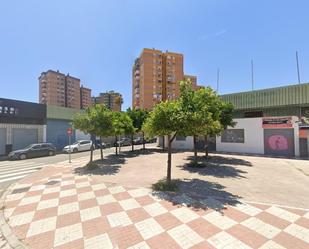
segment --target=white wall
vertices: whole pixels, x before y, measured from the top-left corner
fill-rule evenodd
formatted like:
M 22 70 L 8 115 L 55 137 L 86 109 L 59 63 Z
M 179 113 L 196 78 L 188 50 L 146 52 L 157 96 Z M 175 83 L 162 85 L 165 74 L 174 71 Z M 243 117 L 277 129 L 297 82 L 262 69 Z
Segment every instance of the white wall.
M 233 128 L 228 126 L 228 129 L 244 129 L 244 143 L 227 143 L 221 142 L 221 136 L 216 137 L 216 150 L 224 152 L 230 152 L 251 153 L 264 154 L 264 137 L 262 125 L 262 118 L 248 118 L 246 119 L 234 119 L 234 121 L 238 123 Z
M 187 136 L 185 140 L 177 140 L 177 136 L 173 141 L 172 144 L 172 148 L 175 149 L 179 149 L 192 150 L 193 148 L 193 137 L 189 137 Z M 168 143 L 167 136 L 165 136 L 165 137 L 165 146 L 166 148 Z
M 299 139 L 299 118 L 295 116 L 294 117 L 293 115 L 292 120 L 294 131 L 294 136 L 295 156 L 298 157 L 300 156 Z

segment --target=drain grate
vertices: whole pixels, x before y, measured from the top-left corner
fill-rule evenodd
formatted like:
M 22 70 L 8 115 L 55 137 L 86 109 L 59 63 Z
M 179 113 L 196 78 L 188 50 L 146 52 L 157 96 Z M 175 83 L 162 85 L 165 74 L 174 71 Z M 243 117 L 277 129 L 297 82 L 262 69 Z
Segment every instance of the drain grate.
M 12 192 L 12 194 L 16 194 L 25 192 L 29 190 L 30 188 L 31 187 L 28 187 L 24 188 L 14 189 Z

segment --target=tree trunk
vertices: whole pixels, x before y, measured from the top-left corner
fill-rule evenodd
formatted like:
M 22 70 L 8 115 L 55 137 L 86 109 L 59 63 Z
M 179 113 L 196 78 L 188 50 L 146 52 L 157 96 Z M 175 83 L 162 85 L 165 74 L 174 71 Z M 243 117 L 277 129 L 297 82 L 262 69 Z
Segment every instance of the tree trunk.
M 165 149 L 165 136 L 162 136 L 163 140 L 162 138 L 162 148 L 164 152 Z
M 196 142 L 197 144 L 196 139 L 196 135 L 194 135 L 193 138 L 194 154 L 194 164 L 197 164 L 197 160 L 198 162 L 197 157 L 197 149 Z
M 134 150 L 134 146 L 133 139 L 134 141 L 134 136 L 135 135 L 131 134 L 131 149 L 132 153 Z
M 118 143 L 118 138 L 116 134 L 115 137 L 115 151 L 117 156 L 118 154 L 118 144 L 117 141 Z
M 103 161 L 103 153 L 102 142 L 102 138 L 100 135 L 100 149 L 101 157 L 101 161 Z
M 93 146 L 92 144 L 90 151 L 90 163 L 94 162 L 93 161 Z
M 171 165 L 172 161 L 171 163 L 172 157 L 171 159 L 172 154 L 171 143 L 172 142 L 171 139 L 171 135 L 166 136 L 168 137 L 168 153 L 167 168 L 167 181 L 170 182 L 171 180 Z
M 143 146 L 143 150 L 145 150 L 145 136 L 144 132 L 142 132 Z
M 208 137 L 206 134 L 204 138 L 205 140 L 205 156 L 207 159 L 209 154 L 208 147 Z

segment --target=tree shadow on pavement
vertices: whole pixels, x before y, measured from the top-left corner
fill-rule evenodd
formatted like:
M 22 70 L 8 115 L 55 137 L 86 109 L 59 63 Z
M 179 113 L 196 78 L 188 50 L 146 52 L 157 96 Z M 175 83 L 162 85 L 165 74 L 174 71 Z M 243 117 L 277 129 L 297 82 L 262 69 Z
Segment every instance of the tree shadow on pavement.
M 186 158 L 189 162 L 184 165 L 176 166 L 191 173 L 197 173 L 204 176 L 212 176 L 220 178 L 225 178 L 229 177 L 236 178 L 246 178 L 242 175 L 248 173 L 241 169 L 234 167 L 237 166 L 245 166 L 250 167 L 252 166 L 251 162 L 241 159 L 229 157 L 215 156 L 209 157 L 208 159 L 199 157 L 198 160 L 198 164 L 196 165 L 193 163 L 194 157 L 190 156 Z
M 80 174 L 81 175 L 85 174 L 90 175 L 113 175 L 117 174 L 122 166 L 126 161 L 124 156 L 122 155 L 108 155 L 104 157 L 103 161 L 99 160 L 92 161 L 98 166 L 93 169 L 89 169 L 87 165 L 82 167 L 79 167 L 74 169 L 74 173 Z
M 169 192 L 153 191 L 152 194 L 161 200 L 165 200 L 170 202 L 174 205 L 183 205 L 197 209 L 204 209 L 202 210 L 212 209 L 221 212 L 228 205 L 234 206 L 241 203 L 239 200 L 241 197 L 233 194 L 224 190 L 225 188 L 223 185 L 198 179 L 184 179 L 182 180 L 178 179 L 177 182 L 179 190 L 176 192 Z
M 137 157 L 141 155 L 145 155 L 160 154 L 167 154 L 167 150 L 163 150 L 162 148 L 148 148 L 144 149 L 140 148 L 142 149 L 135 149 L 134 151 L 128 150 L 130 151 L 121 151 L 119 155 L 120 155 L 126 158 L 130 158 Z M 179 153 L 183 153 L 185 151 L 179 150 L 173 150 L 173 154 Z

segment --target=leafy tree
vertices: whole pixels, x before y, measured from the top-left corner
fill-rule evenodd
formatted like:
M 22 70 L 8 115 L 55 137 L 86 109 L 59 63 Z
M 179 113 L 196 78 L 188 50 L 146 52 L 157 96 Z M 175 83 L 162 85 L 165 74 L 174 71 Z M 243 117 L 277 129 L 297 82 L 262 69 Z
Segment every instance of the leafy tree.
M 175 138 L 177 134 L 182 134 L 183 126 L 186 120 L 184 113 L 181 108 L 179 101 L 168 101 L 166 102 L 162 102 L 155 106 L 153 110 L 150 113 L 143 126 L 143 130 L 149 135 L 153 137 L 156 136 L 167 136 L 168 148 L 167 173 L 167 181 L 171 183 L 171 174 L 172 152 L 172 143 Z
M 127 113 L 131 119 L 133 123 L 134 128 L 134 132 L 142 132 L 143 146 L 143 149 L 145 149 L 145 139 L 144 132 L 142 131 L 142 127 L 148 115 L 148 111 L 147 110 L 135 109 L 128 108 L 127 111 Z M 134 151 L 134 147 L 133 140 L 134 133 L 131 134 L 132 151 Z
M 134 128 L 133 123 L 131 119 L 127 113 L 123 112 L 112 112 L 112 126 L 113 132 L 112 132 L 115 137 L 116 144 L 115 148 L 116 152 L 116 155 L 118 155 L 118 143 L 117 145 L 118 140 L 118 136 L 122 135 L 123 134 L 130 134 L 134 133 Z
M 73 126 L 77 129 L 79 129 L 84 132 L 95 136 L 100 136 L 100 138 L 113 134 L 112 123 L 113 125 L 112 120 L 113 122 L 111 111 L 108 109 L 103 105 L 95 105 L 86 109 L 86 112 L 83 114 L 78 114 L 74 117 L 73 122 Z M 91 148 L 90 162 L 94 161 L 93 160 L 93 145 Z M 100 148 L 101 152 L 101 160 L 103 160 L 103 151 L 102 147 Z

